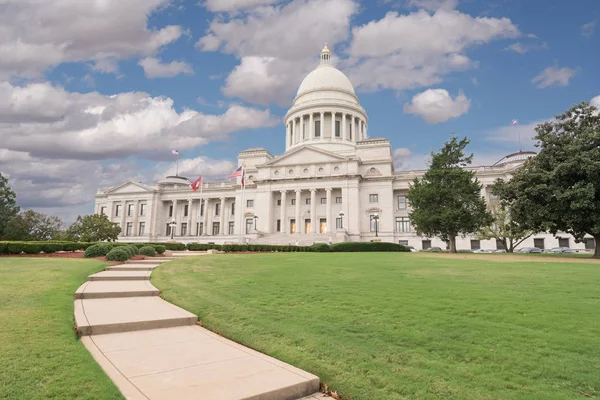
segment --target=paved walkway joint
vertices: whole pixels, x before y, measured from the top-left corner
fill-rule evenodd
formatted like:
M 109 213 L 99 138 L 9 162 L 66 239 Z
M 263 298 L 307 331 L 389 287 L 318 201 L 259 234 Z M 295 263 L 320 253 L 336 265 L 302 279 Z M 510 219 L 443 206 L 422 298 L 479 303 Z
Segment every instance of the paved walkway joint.
M 105 271 L 90 275 L 85 283 L 75 293 L 75 315 L 76 329 L 86 347 L 127 399 L 139 399 L 156 400 L 163 399 L 244 400 L 286 400 L 323 397 L 318 393 L 320 384 L 318 377 L 217 335 L 197 325 L 197 316 L 161 299 L 157 288 L 150 283 L 151 271 L 167 260 L 141 260 L 119 265 L 107 267 Z M 186 256 L 174 253 L 174 258 Z

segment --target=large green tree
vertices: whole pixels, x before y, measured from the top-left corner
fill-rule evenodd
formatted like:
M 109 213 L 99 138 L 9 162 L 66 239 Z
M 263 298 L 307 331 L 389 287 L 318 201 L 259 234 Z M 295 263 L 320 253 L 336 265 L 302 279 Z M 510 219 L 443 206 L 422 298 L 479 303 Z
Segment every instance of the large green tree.
M 411 205 L 410 217 L 418 234 L 429 236 L 437 236 L 449 242 L 449 252 L 456 252 L 456 236 L 463 234 L 473 233 L 490 224 L 492 220 L 481 194 L 482 185 L 475 177 L 475 172 L 464 169 L 472 163 L 473 154 L 465 156 L 464 151 L 469 142 L 467 138 L 459 140 L 453 135 L 450 141 L 446 142 L 442 149 L 438 152 L 432 152 L 430 165 L 428 170 L 421 179 L 416 178 L 409 189 L 407 197 Z
M 496 239 L 502 243 L 507 252 L 512 253 L 518 245 L 535 233 L 535 232 L 526 228 L 514 219 L 510 210 L 506 205 L 502 205 L 499 201 L 495 201 L 490 204 L 489 208 L 493 220 L 490 225 L 482 227 L 478 234 L 479 239 Z M 492 186 L 492 194 L 494 190 Z
M 16 202 L 16 194 L 11 188 L 8 183 L 8 179 L 0 172 L 0 238 L 4 237 L 6 231 L 6 227 L 9 221 L 15 216 L 19 213 L 20 208 Z
M 110 221 L 106 215 L 92 214 L 93 215 L 78 216 L 76 221 L 67 229 L 66 235 L 70 240 L 87 242 L 108 241 L 116 241 L 121 229 L 119 225 Z
M 548 231 L 555 235 L 559 232 L 571 233 L 579 242 L 588 234 L 595 238 L 594 258 L 600 258 L 600 118 L 598 109 L 583 101 L 557 117 L 553 121 L 542 123 L 535 128 L 537 144 L 540 150 L 538 155 L 527 160 L 522 167 L 517 170 L 509 181 L 500 180 L 495 186 L 495 191 L 504 204 L 510 206 L 513 218 L 525 227 L 537 231 Z
M 10 219 L 6 227 L 4 238 L 8 240 L 39 241 L 56 240 L 60 231 L 63 226 L 61 219 L 55 216 L 51 216 L 31 210 L 28 210 Z

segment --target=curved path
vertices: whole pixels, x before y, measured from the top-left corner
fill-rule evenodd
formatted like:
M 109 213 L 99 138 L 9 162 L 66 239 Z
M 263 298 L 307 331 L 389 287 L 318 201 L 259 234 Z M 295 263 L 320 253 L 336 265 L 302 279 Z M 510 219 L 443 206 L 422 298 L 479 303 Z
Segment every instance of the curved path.
M 152 260 L 133 261 L 120 265 L 107 267 L 105 271 L 90 275 L 85 283 L 75 292 L 75 319 L 76 329 L 86 347 L 127 399 L 182 399 L 223 400 L 249 399 L 262 400 L 291 400 L 306 397 L 311 399 L 322 398 L 318 393 L 320 382 L 318 377 L 217 335 L 197 325 L 197 316 L 160 299 L 158 290 L 149 281 L 152 270 L 170 259 L 157 258 Z

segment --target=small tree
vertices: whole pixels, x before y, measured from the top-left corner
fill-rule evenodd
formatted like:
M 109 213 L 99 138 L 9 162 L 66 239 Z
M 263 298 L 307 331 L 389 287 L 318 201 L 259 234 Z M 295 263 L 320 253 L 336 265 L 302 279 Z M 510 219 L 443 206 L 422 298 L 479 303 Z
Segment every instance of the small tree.
M 512 253 L 518 245 L 535 233 L 534 231 L 525 228 L 513 219 L 509 209 L 496 201 L 490 205 L 490 211 L 492 218 L 492 223 L 488 226 L 483 227 L 479 232 L 478 237 L 483 240 L 492 239 L 496 239 L 502 243 L 507 252 Z M 493 187 L 491 192 L 494 193 Z
M 87 242 L 110 241 L 116 241 L 121 229 L 119 225 L 110 221 L 106 215 L 92 214 L 93 215 L 78 216 L 76 221 L 67 229 L 67 235 L 71 240 Z
M 16 202 L 16 197 L 15 193 L 11 188 L 8 183 L 8 179 L 0 173 L 0 238 L 4 237 L 6 233 L 6 228 L 9 221 L 19 213 L 20 208 Z
M 501 180 L 495 185 L 497 194 L 504 205 L 510 206 L 513 218 L 526 228 L 536 231 L 548 231 L 555 235 L 560 231 L 573 235 L 577 241 L 582 241 L 587 233 L 595 238 L 594 258 L 600 258 L 600 116 L 598 110 L 585 101 L 573 107 L 561 115 L 556 116 L 554 121 L 542 123 L 535 128 L 537 144 L 540 150 L 537 156 L 529 159 L 513 175 L 512 179 L 508 181 Z
M 456 235 L 476 232 L 491 223 L 491 218 L 481 194 L 482 185 L 475 177 L 475 172 L 463 168 L 471 164 L 473 155 L 465 156 L 463 151 L 470 141 L 466 138 L 459 140 L 453 135 L 450 141 L 437 153 L 432 152 L 430 167 L 420 180 L 416 178 L 409 189 L 407 197 L 412 207 L 410 215 L 413 224 L 418 234 L 424 234 L 428 236 L 438 236 L 449 242 L 450 252 L 456 252 Z
M 6 228 L 5 238 L 8 240 L 39 241 L 56 240 L 63 225 L 62 221 L 57 216 L 49 216 L 45 214 L 36 212 L 32 210 L 28 210 L 10 219 Z

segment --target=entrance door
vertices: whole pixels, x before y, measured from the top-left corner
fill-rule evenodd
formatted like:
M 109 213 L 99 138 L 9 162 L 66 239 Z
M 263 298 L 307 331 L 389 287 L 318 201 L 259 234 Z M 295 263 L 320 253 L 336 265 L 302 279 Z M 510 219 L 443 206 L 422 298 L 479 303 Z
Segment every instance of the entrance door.
M 296 233 L 296 224 L 295 219 L 291 219 L 290 222 L 290 233 L 292 234 Z
M 326 219 L 320 219 L 320 223 L 319 228 L 320 233 L 323 234 L 327 233 L 327 224 Z
M 305 233 L 307 234 L 311 233 L 311 220 L 309 219 L 305 219 Z

